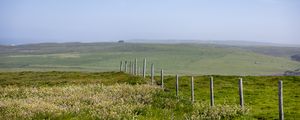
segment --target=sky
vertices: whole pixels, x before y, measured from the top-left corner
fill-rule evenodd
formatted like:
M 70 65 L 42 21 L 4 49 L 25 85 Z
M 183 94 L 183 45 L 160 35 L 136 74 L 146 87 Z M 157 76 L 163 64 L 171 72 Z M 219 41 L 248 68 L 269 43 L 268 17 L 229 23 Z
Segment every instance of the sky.
M 232 40 L 266 42 L 292 44 L 300 44 L 300 0 L 0 0 L 0 44 L 40 43 L 43 42 L 95 42 L 125 40 L 136 39 L 159 40 Z

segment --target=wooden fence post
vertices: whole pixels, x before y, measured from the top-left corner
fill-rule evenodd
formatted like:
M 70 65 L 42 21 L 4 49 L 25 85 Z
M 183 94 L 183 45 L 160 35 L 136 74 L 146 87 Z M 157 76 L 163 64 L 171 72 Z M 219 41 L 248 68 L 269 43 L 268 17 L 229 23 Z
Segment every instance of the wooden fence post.
M 135 67 L 135 61 L 133 59 L 132 64 L 132 75 L 134 75 Z
M 131 61 L 129 61 L 128 68 L 128 72 L 130 75 L 131 69 Z
M 135 75 L 138 76 L 138 64 L 135 64 Z
M 284 120 L 283 104 L 283 88 L 282 84 L 283 84 L 282 80 L 279 80 L 278 85 L 278 96 L 279 102 L 278 100 L 279 104 L 279 120 Z
M 144 58 L 143 67 L 143 78 L 147 77 L 146 76 L 146 58 Z
M 210 80 L 210 102 L 212 108 L 214 105 L 214 97 L 213 84 L 213 78 L 211 75 Z
M 191 100 L 193 104 L 194 102 L 194 77 L 192 75 L 191 80 Z
M 132 60 L 131 70 L 131 74 L 134 75 L 134 62 Z
M 142 75 L 141 74 L 141 69 L 139 65 L 138 67 L 138 76 Z
M 161 69 L 161 88 L 164 88 L 164 74 L 163 76 L 164 72 L 163 74 L 163 69 Z
M 120 72 L 122 72 L 123 62 L 122 60 L 120 63 Z
M 243 91 L 243 80 L 241 77 L 239 80 L 239 90 L 240 102 L 240 106 L 243 110 L 244 106 L 244 102 Z
M 125 73 L 129 72 L 128 71 L 127 66 L 127 61 L 125 61 Z
M 135 66 L 134 71 L 135 69 L 134 74 L 137 75 L 137 58 L 135 58 Z
M 127 72 L 129 75 L 130 71 L 130 61 L 128 61 L 127 64 Z
M 176 95 L 178 98 L 179 88 L 179 77 L 177 73 L 176 75 Z
M 152 62 L 151 67 L 151 83 L 153 86 L 154 82 L 154 64 Z
M 130 68 L 130 74 L 133 74 L 133 66 L 134 62 L 132 60 L 131 62 L 131 67 L 130 65 L 131 70 Z

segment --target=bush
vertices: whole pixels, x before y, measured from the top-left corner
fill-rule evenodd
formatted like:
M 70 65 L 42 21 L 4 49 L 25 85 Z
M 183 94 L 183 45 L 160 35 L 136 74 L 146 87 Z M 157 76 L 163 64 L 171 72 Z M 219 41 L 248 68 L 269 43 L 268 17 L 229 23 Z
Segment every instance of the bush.
M 194 106 L 194 111 L 191 113 L 184 116 L 188 119 L 194 120 L 195 119 L 201 119 L 214 120 L 227 119 L 229 120 L 240 117 L 247 114 L 249 110 L 248 108 L 243 108 L 245 109 L 240 108 L 240 106 L 228 105 L 217 105 L 213 107 L 199 103 L 195 103 Z

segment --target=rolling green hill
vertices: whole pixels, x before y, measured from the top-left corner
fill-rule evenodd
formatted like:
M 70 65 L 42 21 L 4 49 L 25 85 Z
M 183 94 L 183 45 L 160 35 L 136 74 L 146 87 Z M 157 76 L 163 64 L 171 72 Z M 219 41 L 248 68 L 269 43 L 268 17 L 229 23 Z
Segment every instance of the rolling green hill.
M 54 43 L 45 43 L 41 44 L 37 44 L 14 46 L 0 46 L 0 71 L 22 71 L 26 70 L 43 71 L 57 70 L 78 71 L 118 71 L 120 60 L 131 60 L 138 59 L 139 66 L 142 66 L 142 58 L 147 58 L 148 66 L 152 63 L 154 63 L 157 70 L 163 68 L 167 74 L 208 74 L 231 75 L 268 75 L 281 74 L 289 70 L 294 70 L 300 67 L 300 63 L 292 60 L 285 56 L 275 56 L 263 54 L 262 53 L 239 47 L 221 45 L 205 44 L 145 44 L 141 43 L 137 44 L 131 43 L 64 43 L 60 44 Z

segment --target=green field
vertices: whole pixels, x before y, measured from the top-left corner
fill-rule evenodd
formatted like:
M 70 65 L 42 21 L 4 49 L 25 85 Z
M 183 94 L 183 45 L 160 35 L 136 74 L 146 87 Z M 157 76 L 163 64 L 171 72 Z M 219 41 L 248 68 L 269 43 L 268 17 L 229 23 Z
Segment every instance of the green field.
M 151 63 L 155 63 L 155 68 L 159 69 L 163 68 L 167 74 L 184 74 L 189 75 L 193 74 L 202 75 L 209 75 L 213 74 L 220 75 L 275 75 L 282 74 L 288 70 L 293 71 L 300 68 L 300 62 L 290 60 L 289 56 L 300 52 L 300 48 L 267 47 L 244 47 L 208 44 L 151 44 L 119 43 L 64 43 L 62 44 L 48 43 L 38 44 L 14 46 L 0 46 L 0 71 L 26 71 L 30 70 L 37 71 L 52 71 L 50 70 L 62 71 L 118 71 L 120 60 L 133 60 L 137 57 L 139 66 L 142 66 L 142 58 L 147 58 L 149 67 Z M 275 51 L 285 51 L 280 53 Z
M 157 80 L 157 85 L 149 85 L 150 79 L 145 79 L 118 72 L 102 72 L 98 73 L 92 72 L 53 72 L 0 72 L 0 119 L 131 119 L 135 118 L 140 119 L 274 119 L 278 118 L 277 97 L 277 80 L 283 80 L 284 107 L 285 119 L 300 119 L 300 77 L 296 77 L 286 76 L 282 77 L 278 76 L 267 77 L 249 76 L 244 77 L 244 92 L 246 108 L 243 110 L 238 107 L 238 76 L 214 76 L 215 104 L 214 108 L 209 108 L 209 76 L 195 76 L 195 97 L 196 101 L 193 105 L 190 101 L 190 76 L 180 76 L 179 97 L 175 97 L 175 76 L 165 76 L 165 88 L 164 90 L 159 87 L 161 81 Z M 155 79 L 159 79 L 158 75 Z
M 291 60 L 291 56 L 300 53 L 300 49 L 295 47 L 239 46 L 208 44 L 166 44 L 124 43 L 44 43 L 42 44 L 34 44 L 14 46 L 0 46 L 0 119 L 100 119 L 198 119 L 278 119 L 277 94 L 278 80 L 283 80 L 284 104 L 285 119 L 300 119 L 300 76 L 281 76 L 287 71 L 300 72 L 300 62 Z M 150 85 L 149 75 L 146 79 L 119 72 L 120 60 L 133 61 L 136 57 L 138 61 L 138 66 L 141 67 L 143 59 L 147 57 L 147 74 L 149 74 L 151 64 L 155 64 L 156 85 Z M 241 75 L 244 79 L 244 93 L 246 109 L 239 108 L 238 79 Z M 209 75 L 214 75 L 215 107 L 209 108 Z M 195 75 L 195 94 L 196 102 L 192 104 L 190 100 L 190 75 Z M 179 97 L 175 97 L 175 73 L 180 75 Z M 159 69 L 164 69 L 165 77 L 165 89 L 160 88 Z

